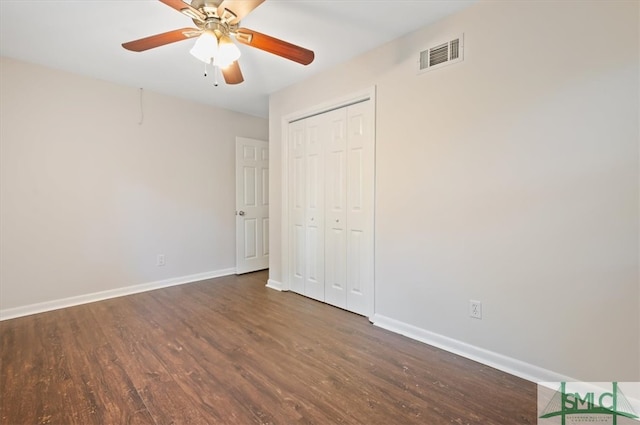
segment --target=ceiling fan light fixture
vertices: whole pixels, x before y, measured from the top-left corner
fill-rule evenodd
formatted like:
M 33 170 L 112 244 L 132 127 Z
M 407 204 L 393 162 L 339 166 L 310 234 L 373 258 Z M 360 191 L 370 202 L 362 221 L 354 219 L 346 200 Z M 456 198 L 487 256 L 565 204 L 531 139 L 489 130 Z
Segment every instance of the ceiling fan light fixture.
M 228 35 L 223 35 L 219 38 L 218 53 L 215 59 L 215 64 L 221 67 L 221 68 L 225 68 L 232 64 L 235 61 L 239 59 L 241 53 L 237 46 L 233 42 Z
M 214 33 L 210 31 L 204 31 L 198 38 L 195 43 L 190 52 L 193 56 L 205 63 L 209 63 L 217 57 L 219 52 L 218 43 L 217 39 Z
M 307 66 L 314 60 L 314 52 L 280 39 L 245 28 L 240 28 L 240 21 L 266 0 L 188 0 L 159 0 L 160 2 L 189 17 L 194 21 L 195 27 L 187 27 L 166 32 L 123 43 L 121 47 L 134 52 L 140 52 L 188 39 L 197 38 L 190 51 L 193 56 L 205 64 L 205 77 L 208 65 L 213 65 L 216 74 L 221 72 L 226 83 L 235 85 L 244 81 L 238 60 L 241 54 L 235 41 Z M 233 42 L 230 36 L 236 37 Z

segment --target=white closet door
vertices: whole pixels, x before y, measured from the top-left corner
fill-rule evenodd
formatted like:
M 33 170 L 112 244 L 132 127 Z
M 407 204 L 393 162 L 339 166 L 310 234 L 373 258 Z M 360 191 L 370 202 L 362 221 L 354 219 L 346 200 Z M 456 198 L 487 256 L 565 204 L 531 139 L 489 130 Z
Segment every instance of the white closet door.
M 364 315 L 373 315 L 374 295 L 374 147 L 374 111 L 372 101 L 361 102 L 290 123 L 288 136 L 289 216 L 289 270 L 290 288 L 297 293 Z
M 346 107 L 325 113 L 328 127 L 328 136 L 325 147 L 325 299 L 327 303 L 343 308 L 347 308 L 347 234 L 346 230 L 347 216 L 347 114 Z
M 304 120 L 289 124 L 289 142 L 290 162 L 289 166 L 290 180 L 289 190 L 290 208 L 290 236 L 289 240 L 290 252 L 290 263 L 291 267 L 290 278 L 291 290 L 304 295 L 306 262 L 305 245 L 305 195 L 305 125 Z
M 373 313 L 374 283 L 374 202 L 375 178 L 374 169 L 375 163 L 374 124 L 370 101 L 357 104 L 347 107 L 347 212 L 347 253 L 346 257 L 347 271 L 347 309 L 360 314 L 369 315 Z
M 325 301 L 324 272 L 324 158 L 323 146 L 326 135 L 326 118 L 323 114 L 306 119 L 305 144 L 305 210 L 305 250 L 306 254 L 305 259 L 306 269 L 304 285 L 304 295 L 321 301 Z

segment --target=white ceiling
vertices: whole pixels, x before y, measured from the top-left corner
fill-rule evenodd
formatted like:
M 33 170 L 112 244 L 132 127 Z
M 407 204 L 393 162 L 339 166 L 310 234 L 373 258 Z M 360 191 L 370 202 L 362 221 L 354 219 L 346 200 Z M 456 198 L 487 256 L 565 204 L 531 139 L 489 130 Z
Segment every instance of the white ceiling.
M 10 57 L 130 86 L 142 88 L 228 109 L 263 117 L 267 116 L 269 94 L 398 37 L 434 22 L 471 4 L 477 0 L 267 0 L 244 19 L 240 25 L 315 51 L 315 61 L 307 67 L 244 45 L 239 45 L 242 54 L 240 62 L 245 81 L 241 85 L 228 86 L 221 80 L 219 87 L 214 87 L 213 78 L 203 76 L 204 64 L 191 56 L 189 50 L 194 41 L 187 40 L 139 53 L 130 52 L 121 47 L 121 43 L 155 34 L 193 25 L 191 19 L 155 0 L 0 0 L 0 55 Z

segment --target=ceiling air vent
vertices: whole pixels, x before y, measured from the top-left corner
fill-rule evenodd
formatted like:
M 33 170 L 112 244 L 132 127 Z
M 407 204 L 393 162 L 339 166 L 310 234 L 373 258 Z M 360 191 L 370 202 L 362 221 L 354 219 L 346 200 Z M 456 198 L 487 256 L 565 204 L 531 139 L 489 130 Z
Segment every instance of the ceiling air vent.
M 463 35 L 460 35 L 445 42 L 439 43 L 425 50 L 420 52 L 419 65 L 419 72 L 421 73 L 444 66 L 462 61 L 463 59 Z

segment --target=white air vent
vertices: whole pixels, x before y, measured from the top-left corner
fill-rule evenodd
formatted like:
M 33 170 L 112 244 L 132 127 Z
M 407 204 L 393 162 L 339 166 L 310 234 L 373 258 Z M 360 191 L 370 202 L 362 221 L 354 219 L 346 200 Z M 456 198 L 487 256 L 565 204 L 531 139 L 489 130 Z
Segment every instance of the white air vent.
M 452 38 L 447 41 L 435 44 L 434 46 L 420 52 L 420 55 L 418 63 L 419 67 L 418 71 L 420 73 L 435 69 L 440 67 L 459 62 L 463 60 L 463 51 L 464 47 L 463 38 L 463 33 L 459 37 Z

